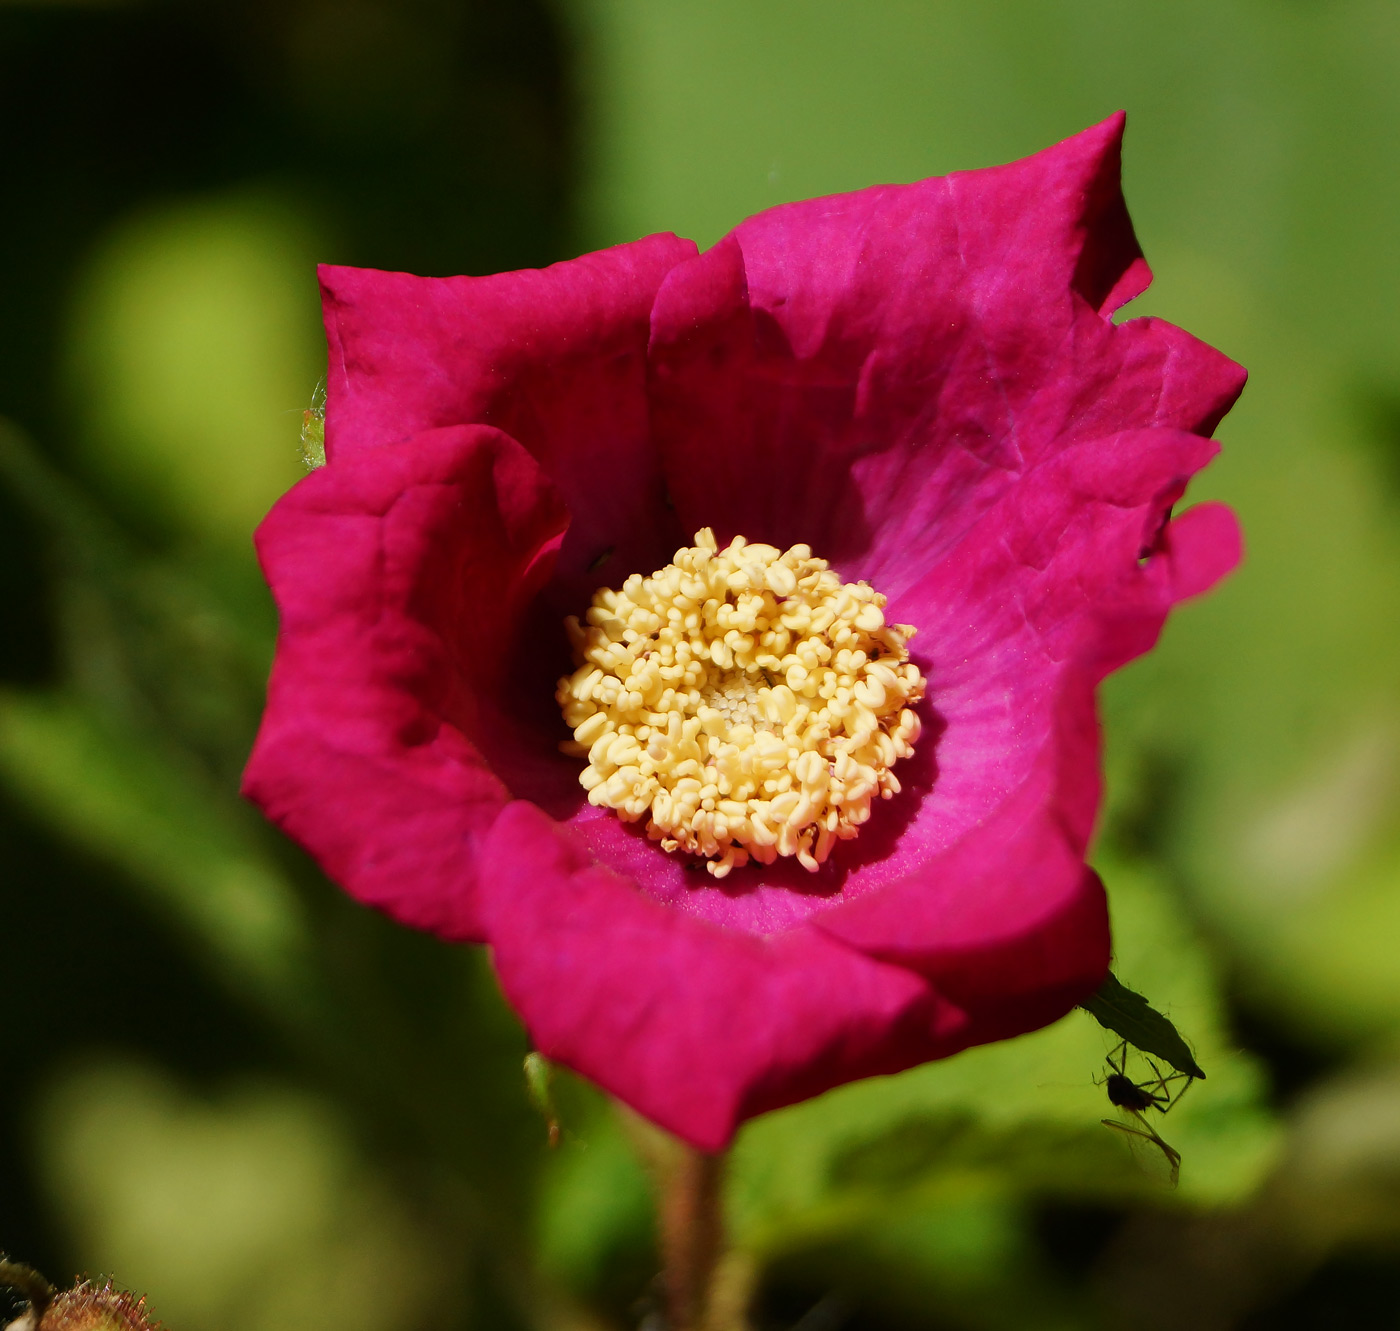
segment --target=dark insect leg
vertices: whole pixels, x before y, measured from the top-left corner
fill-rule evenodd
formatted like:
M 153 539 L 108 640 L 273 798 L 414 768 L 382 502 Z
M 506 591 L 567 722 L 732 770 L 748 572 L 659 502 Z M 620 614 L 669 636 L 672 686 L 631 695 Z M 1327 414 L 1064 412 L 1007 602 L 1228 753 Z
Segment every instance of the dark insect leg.
M 1181 1159 L 1180 1153 L 1167 1143 L 1141 1119 L 1139 1115 L 1134 1114 L 1141 1126 L 1134 1127 L 1112 1119 L 1100 1120 L 1104 1125 L 1129 1135 L 1139 1137 L 1152 1143 L 1160 1149 L 1169 1164 L 1170 1172 L 1170 1186 L 1174 1188 L 1178 1185 Z
M 1176 1070 L 1166 1075 L 1150 1057 L 1147 1061 L 1155 1076 L 1155 1081 L 1147 1084 L 1155 1087 L 1154 1098 L 1160 1095 L 1161 1102 L 1157 1107 L 1161 1113 L 1165 1113 L 1176 1104 L 1189 1088 L 1195 1078 Z M 1173 1083 L 1184 1082 L 1179 1089 L 1173 1090 Z

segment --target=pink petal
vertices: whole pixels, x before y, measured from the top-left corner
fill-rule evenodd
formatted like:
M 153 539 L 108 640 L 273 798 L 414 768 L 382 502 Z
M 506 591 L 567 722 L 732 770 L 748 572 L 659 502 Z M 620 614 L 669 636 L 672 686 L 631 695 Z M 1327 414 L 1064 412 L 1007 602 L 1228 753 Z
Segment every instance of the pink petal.
M 1171 564 L 1173 599 L 1180 601 L 1202 594 L 1210 589 L 1239 563 L 1243 555 L 1242 536 L 1237 518 L 1229 508 L 1216 501 L 1195 506 L 1170 523 L 1164 531 L 1163 549 Z
M 279 501 L 258 531 L 259 556 L 282 613 L 278 647 L 264 720 L 244 778 L 244 791 L 353 895 L 410 924 L 453 938 L 482 938 L 476 907 L 477 867 L 473 847 L 509 798 L 499 754 L 530 746 L 497 700 L 510 683 L 510 645 L 527 608 L 548 577 L 568 520 L 561 499 L 538 465 L 520 445 L 499 431 L 482 427 L 454 427 L 420 433 L 402 443 L 343 456 L 308 476 Z
M 1109 961 L 1108 915 L 1101 885 L 1083 864 L 1084 840 L 1074 810 L 1076 783 L 1086 776 L 1096 792 L 1096 749 L 1089 692 L 1082 681 L 1065 689 L 1056 744 L 1047 744 L 1027 777 L 1002 802 L 943 853 L 927 857 L 906 879 L 848 900 L 812 919 L 819 928 L 877 957 L 916 969 L 961 1006 L 989 1021 L 1011 1023 L 992 1039 L 1044 1024 L 1041 1003 L 1063 1011 L 1101 982 Z
M 710 251 L 673 269 L 661 287 L 652 319 L 653 417 L 682 526 L 714 525 L 722 540 L 736 533 L 782 546 L 805 541 L 846 571 L 896 592 L 931 563 L 1025 470 L 1075 442 L 1138 427 L 1166 426 L 1208 433 L 1240 391 L 1244 374 L 1231 360 L 1157 319 L 1109 323 L 1107 311 L 1145 286 L 1147 278 L 1118 186 L 1121 114 L 1038 155 L 1003 167 L 782 206 L 748 220 Z
M 330 358 L 327 392 L 326 444 L 329 458 L 394 442 L 426 429 L 459 424 L 493 424 L 519 441 L 541 462 L 574 516 L 556 571 L 558 615 L 581 608 L 599 583 L 588 567 L 612 549 L 609 571 L 656 568 L 678 544 L 679 530 L 665 505 L 660 462 L 651 446 L 645 389 L 649 313 L 658 287 L 672 266 L 695 255 L 694 242 L 660 234 L 546 268 L 478 277 L 427 278 L 372 270 L 323 266 L 320 271 Z
M 544 1055 L 576 1068 L 643 1114 L 704 1150 L 724 1147 L 742 1118 L 810 1096 L 857 1077 L 889 1072 L 965 1047 L 966 1017 L 912 971 L 868 958 L 825 935 L 802 928 L 774 938 L 758 938 L 726 930 L 657 905 L 611 869 L 595 863 L 578 840 L 529 804 L 516 803 L 500 815 L 484 851 L 481 889 L 482 907 L 503 989 Z

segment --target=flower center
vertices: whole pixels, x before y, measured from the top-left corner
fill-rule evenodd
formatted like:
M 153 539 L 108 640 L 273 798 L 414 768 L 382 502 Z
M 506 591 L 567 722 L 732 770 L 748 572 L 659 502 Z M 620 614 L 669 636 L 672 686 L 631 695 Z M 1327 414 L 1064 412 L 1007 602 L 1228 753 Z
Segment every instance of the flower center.
M 764 864 L 792 855 L 811 872 L 827 859 L 836 840 L 854 838 L 877 797 L 890 798 L 901 789 L 892 764 L 911 755 L 921 727 L 913 708 L 926 686 L 905 645 L 916 629 L 884 622 L 885 597 L 863 582 L 845 584 L 803 544 L 784 551 L 737 537 L 721 552 L 708 527 L 652 577 L 630 576 L 619 590 L 598 590 L 582 624 L 572 615 L 565 622 L 579 668 L 559 682 L 556 697 L 575 738 L 560 748 L 589 761 L 579 777 L 593 805 L 615 809 L 626 822 L 648 817 L 647 833 L 667 851 L 699 855 L 717 879 L 753 858 Z

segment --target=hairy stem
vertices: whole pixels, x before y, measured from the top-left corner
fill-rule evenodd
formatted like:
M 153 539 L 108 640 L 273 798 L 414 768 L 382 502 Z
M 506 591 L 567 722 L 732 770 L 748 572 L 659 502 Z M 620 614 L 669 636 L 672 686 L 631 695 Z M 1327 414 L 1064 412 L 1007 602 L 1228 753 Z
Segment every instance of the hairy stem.
M 726 1155 L 702 1152 L 670 1136 L 619 1105 L 623 1121 L 652 1177 L 656 1193 L 667 1331 L 746 1331 L 748 1302 L 754 1274 L 753 1264 L 744 1254 L 726 1250 L 723 1221 L 723 1189 Z
M 663 1182 L 659 1203 L 659 1225 L 669 1331 L 708 1331 L 711 1287 L 723 1245 L 721 1206 L 724 1159 L 676 1142 Z

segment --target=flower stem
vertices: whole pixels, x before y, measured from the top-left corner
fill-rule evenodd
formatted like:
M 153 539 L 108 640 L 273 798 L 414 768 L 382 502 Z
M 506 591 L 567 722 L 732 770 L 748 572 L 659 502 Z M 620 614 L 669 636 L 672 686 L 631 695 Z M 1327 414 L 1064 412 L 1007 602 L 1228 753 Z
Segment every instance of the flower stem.
M 710 1291 L 723 1245 L 721 1205 L 724 1156 L 707 1154 L 682 1143 L 676 1143 L 663 1180 L 659 1204 L 659 1225 L 669 1331 L 709 1331 Z
M 621 1120 L 652 1177 L 657 1197 L 658 1231 L 663 1267 L 661 1277 L 665 1303 L 666 1331 L 746 1331 L 748 1305 L 756 1268 L 748 1254 L 726 1249 L 723 1220 L 723 1185 L 727 1155 L 702 1152 L 667 1134 L 620 1105 Z

